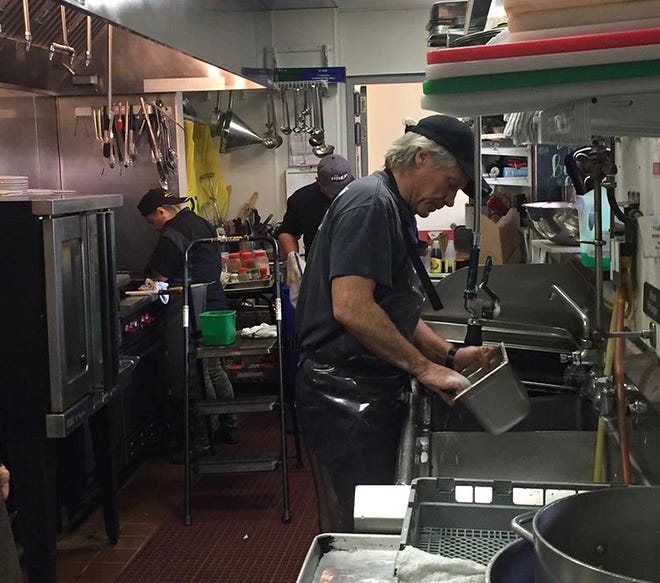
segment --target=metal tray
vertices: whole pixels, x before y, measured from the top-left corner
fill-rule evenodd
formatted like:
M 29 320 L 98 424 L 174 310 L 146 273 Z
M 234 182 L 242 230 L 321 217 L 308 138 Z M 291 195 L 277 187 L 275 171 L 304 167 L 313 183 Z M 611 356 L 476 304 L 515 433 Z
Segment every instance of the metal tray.
M 377 583 L 390 583 L 394 568 L 400 537 L 396 535 L 344 534 L 324 533 L 315 537 L 304 561 L 296 583 L 320 583 L 322 573 L 326 580 L 347 583 L 358 583 L 362 582 Z
M 607 487 L 601 484 L 542 483 L 442 478 L 416 478 L 412 483 L 408 509 L 404 520 L 401 536 L 400 551 L 410 545 L 424 551 L 449 557 L 473 560 L 486 566 L 495 554 L 518 537 L 510 527 L 512 518 L 530 510 L 536 509 L 558 499 L 584 491 Z

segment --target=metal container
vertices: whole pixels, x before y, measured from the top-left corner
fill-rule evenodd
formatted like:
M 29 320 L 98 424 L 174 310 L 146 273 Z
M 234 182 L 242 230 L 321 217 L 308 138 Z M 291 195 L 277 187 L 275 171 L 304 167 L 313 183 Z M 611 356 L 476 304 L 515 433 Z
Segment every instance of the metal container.
M 519 539 L 507 545 L 498 552 L 491 560 L 487 567 L 486 574 L 486 583 L 535 583 L 534 571 L 535 557 L 533 545 L 523 539 Z
M 464 404 L 487 431 L 496 435 L 503 433 L 515 425 L 527 416 L 530 410 L 530 403 L 526 388 L 515 373 L 509 362 L 504 344 L 500 343 L 489 356 L 489 365 L 486 369 L 475 364 L 460 372 L 470 381 L 471 386 L 460 393 L 455 398 L 456 402 Z
M 394 568 L 400 537 L 395 535 L 349 534 L 324 533 L 315 537 L 305 558 L 296 583 L 318 583 L 322 581 L 368 581 L 372 583 L 390 583 Z
M 536 512 L 525 513 L 513 521 L 512 526 L 516 532 L 535 545 L 535 583 L 656 583 L 660 582 L 660 493 L 660 487 L 631 486 L 583 493 L 558 500 Z

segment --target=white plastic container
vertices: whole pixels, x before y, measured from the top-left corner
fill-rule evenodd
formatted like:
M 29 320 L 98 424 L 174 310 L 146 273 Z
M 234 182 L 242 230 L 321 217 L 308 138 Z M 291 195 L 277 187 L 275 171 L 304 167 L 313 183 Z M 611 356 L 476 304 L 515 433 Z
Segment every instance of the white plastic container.
M 453 273 L 456 269 L 456 252 L 453 240 L 450 239 L 447 244 L 447 247 L 445 251 L 444 264 L 444 273 Z
M 255 267 L 259 269 L 259 279 L 267 279 L 270 275 L 270 271 L 269 260 L 266 251 L 262 249 L 254 250 L 254 259 Z

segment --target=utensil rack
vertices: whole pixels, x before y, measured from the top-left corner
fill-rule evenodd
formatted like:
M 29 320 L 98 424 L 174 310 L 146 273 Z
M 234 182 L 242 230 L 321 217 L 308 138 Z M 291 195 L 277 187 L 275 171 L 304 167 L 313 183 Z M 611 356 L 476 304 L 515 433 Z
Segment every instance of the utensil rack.
M 203 417 L 213 415 L 272 412 L 279 412 L 280 447 L 278 452 L 260 451 L 245 455 L 215 455 L 205 459 L 192 461 L 190 453 L 190 406 L 184 406 L 184 525 L 192 524 L 190 475 L 193 469 L 199 474 L 207 474 L 280 470 L 282 475 L 282 522 L 287 523 L 291 521 L 287 456 L 286 404 L 284 381 L 283 359 L 281 289 L 281 277 L 279 260 L 279 248 L 276 240 L 270 237 L 244 236 L 240 237 L 220 237 L 201 239 L 192 242 L 186 251 L 184 265 L 184 282 L 189 282 L 189 253 L 196 244 L 211 243 L 226 244 L 244 242 L 261 242 L 272 246 L 274 260 L 274 276 L 270 286 L 237 291 L 236 296 L 262 296 L 268 292 L 273 293 L 272 310 L 276 328 L 276 338 L 247 339 L 240 337 L 230 346 L 198 346 L 193 350 L 200 365 L 203 358 L 264 355 L 276 352 L 278 373 L 278 395 L 261 395 L 229 400 L 200 400 L 192 407 L 193 417 Z M 189 366 L 190 338 L 188 333 L 184 333 L 184 348 L 186 373 L 184 399 L 189 404 Z M 294 413 L 293 418 L 293 430 L 296 449 L 297 467 L 302 467 L 301 449 L 298 429 Z M 188 328 L 189 307 L 188 300 L 190 284 L 184 287 L 184 328 Z M 231 297 L 232 293 L 228 290 L 226 294 Z

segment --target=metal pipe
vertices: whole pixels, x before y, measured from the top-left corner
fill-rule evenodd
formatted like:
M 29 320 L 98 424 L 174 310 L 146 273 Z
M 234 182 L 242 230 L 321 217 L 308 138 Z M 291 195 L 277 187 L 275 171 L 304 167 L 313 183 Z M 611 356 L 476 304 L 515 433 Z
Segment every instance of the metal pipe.
M 184 525 L 188 526 L 192 525 L 191 506 L 190 430 L 189 432 L 190 423 L 189 398 L 190 392 L 190 383 L 189 379 L 190 369 L 188 354 L 190 348 L 189 327 L 189 304 L 190 300 L 189 287 L 189 254 L 193 246 L 197 244 L 200 240 L 195 240 L 186 249 L 184 255 L 183 278 L 183 296 L 182 317 L 183 337 L 184 383 L 184 401 L 183 405 L 184 425 L 183 429 L 184 433 L 184 514 L 183 521 Z M 144 112 L 144 103 L 142 99 L 143 107 Z
M 113 42 L 113 26 L 109 24 L 107 34 L 107 72 L 108 80 L 107 78 L 108 98 L 108 114 L 110 115 L 112 108 L 112 64 Z
M 479 236 L 478 246 L 480 246 L 480 232 L 482 197 L 482 187 L 481 189 L 482 173 L 481 142 L 481 116 L 477 116 L 474 121 L 474 196 L 475 209 L 474 216 L 474 223 L 473 232 Z
M 85 66 L 87 67 L 91 64 L 92 54 L 91 56 L 92 34 L 92 21 L 91 16 L 88 15 L 86 18 L 86 44 L 87 48 L 86 51 L 86 55 Z
M 66 19 L 66 9 L 64 5 L 60 6 L 61 21 L 62 29 L 63 44 L 69 47 L 68 36 L 67 26 Z
M 627 419 L 627 403 L 625 385 L 623 360 L 624 346 L 624 338 L 618 337 L 615 341 L 614 368 L 614 374 L 616 401 L 617 417 L 617 426 L 620 446 L 621 464 L 623 481 L 626 485 L 631 483 L 631 469 Z M 616 309 L 617 322 L 616 330 L 620 331 L 623 330 L 625 319 L 625 308 L 627 297 L 625 288 L 621 287 L 616 299 L 617 304 Z
M 25 50 L 29 52 L 31 45 L 32 41 L 32 37 L 30 27 L 29 2 L 28 0 L 23 0 L 23 7 L 24 25 L 25 31 L 24 36 L 26 43 Z
M 601 193 L 602 181 L 599 176 L 594 179 L 594 234 L 595 256 L 595 291 L 596 299 L 595 316 L 594 320 L 595 324 L 595 328 L 598 332 L 602 330 L 602 312 L 603 290 L 603 253 L 602 226 L 602 202 Z

